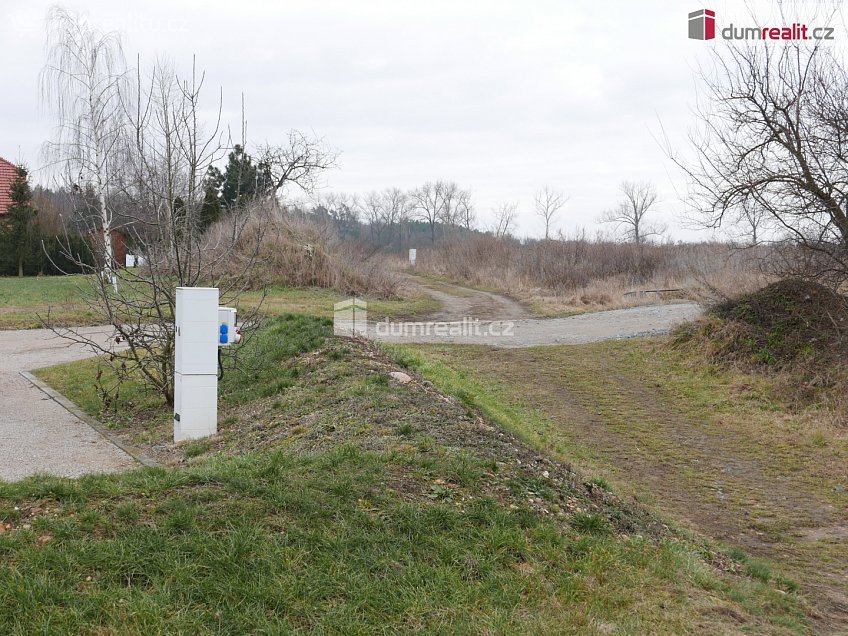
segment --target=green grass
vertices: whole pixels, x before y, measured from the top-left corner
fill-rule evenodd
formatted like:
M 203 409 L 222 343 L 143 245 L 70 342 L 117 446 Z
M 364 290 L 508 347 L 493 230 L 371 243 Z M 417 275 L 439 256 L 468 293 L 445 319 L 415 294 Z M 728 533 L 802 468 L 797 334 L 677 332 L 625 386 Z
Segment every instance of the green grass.
M 675 574 L 692 570 L 686 550 L 671 544 L 658 547 L 638 538 L 611 540 L 593 531 L 587 535 L 564 532 L 553 523 L 528 514 L 509 512 L 492 499 L 480 499 L 463 512 L 437 499 L 428 504 L 409 503 L 381 486 L 391 471 L 392 457 L 341 447 L 320 455 L 304 457 L 280 452 L 209 461 L 180 471 L 146 470 L 119 477 L 90 477 L 75 482 L 45 478 L 0 487 L 0 519 L 16 525 L 26 519 L 12 503 L 34 502 L 51 513 L 29 522 L 29 528 L 0 534 L 0 617 L 5 633 L 262 633 L 298 630 L 321 633 L 380 633 L 404 631 L 467 633 L 600 633 L 613 628 L 620 633 L 685 632 L 691 602 Z M 438 463 L 427 469 L 444 470 Z
M 394 345 L 383 345 L 384 349 L 402 366 L 426 377 L 434 382 L 439 389 L 458 398 L 470 407 L 479 409 L 503 428 L 517 435 L 535 447 L 548 452 L 554 452 L 560 456 L 577 462 L 585 468 L 598 469 L 591 461 L 593 454 L 590 447 L 577 441 L 570 440 L 561 435 L 556 423 L 547 418 L 537 409 L 506 399 L 490 379 L 463 368 L 462 359 L 454 361 L 450 350 L 441 349 L 434 355 L 430 354 L 431 349 L 425 347 Z M 463 347 L 456 351 L 468 351 Z M 483 353 L 482 347 L 478 352 Z
M 218 386 L 222 406 L 238 406 L 254 400 L 278 395 L 293 385 L 299 374 L 299 366 L 286 364 L 289 360 L 301 354 L 320 348 L 332 331 L 332 322 L 328 319 L 296 314 L 290 314 L 267 320 L 265 326 L 256 333 L 246 334 L 237 370 L 228 369 Z M 131 441 L 141 443 L 153 441 L 149 431 L 154 435 L 162 433 L 159 429 L 172 425 L 172 414 L 164 406 L 161 397 L 139 382 L 124 382 L 114 392 L 107 406 L 103 403 L 99 384 L 113 390 L 116 376 L 108 366 L 100 364 L 96 357 L 37 370 L 35 375 L 68 396 L 88 414 L 101 419 L 109 428 L 120 429 L 132 421 L 141 421 L 141 436 Z M 205 450 L 185 452 L 189 456 L 202 454 Z M 196 450 L 204 448 L 202 442 L 189 447 Z
M 333 305 L 348 297 L 332 290 L 318 289 L 300 289 L 272 287 L 262 303 L 262 315 L 273 316 L 295 313 L 331 318 L 333 314 Z M 429 297 L 415 296 L 416 297 L 391 300 L 377 299 L 366 299 L 369 319 L 376 320 L 387 318 L 413 318 L 422 316 L 439 309 L 439 303 Z M 245 308 L 255 307 L 261 300 L 261 292 L 246 292 L 241 299 Z
M 38 328 L 42 326 L 41 319 L 50 320 L 61 326 L 98 324 L 98 316 L 93 312 L 80 300 L 86 285 L 85 276 L 74 276 L 55 276 L 14 278 L 10 277 L 0 277 L 0 329 Z
M 11 525 L 0 536 L 0 623 L 8 633 L 444 633 L 725 633 L 743 624 L 758 632 L 793 633 L 804 631 L 804 620 L 796 596 L 781 592 L 757 570 L 733 575 L 713 567 L 705 546 L 664 530 L 614 499 L 598 501 L 564 469 L 547 464 L 548 477 L 534 463 L 539 453 L 485 423 L 463 403 L 445 398 L 416 382 L 402 386 L 390 381 L 391 362 L 359 343 L 332 338 L 327 319 L 293 315 L 272 319 L 245 347 L 244 372 L 229 372 L 221 384 L 221 436 L 178 447 L 190 461 L 178 469 L 146 469 L 126 474 L 69 480 L 39 477 L 0 486 L 0 522 Z M 79 404 L 96 408 L 90 385 L 97 366 L 85 361 L 40 373 Z M 154 406 L 140 387 L 128 387 L 112 423 L 120 429 L 132 418 L 169 417 L 167 408 Z M 467 404 L 479 400 L 473 386 L 465 385 Z M 153 427 L 159 445 L 169 429 Z
M 833 539 L 845 527 L 848 498 L 843 485 L 848 443 L 833 414 L 818 405 L 796 408 L 783 387 L 788 378 L 770 378 L 708 363 L 691 352 L 674 349 L 663 339 L 597 343 L 588 345 L 495 351 L 480 347 L 414 346 L 388 348 L 402 364 L 432 380 L 436 386 L 481 411 L 538 449 L 575 465 L 604 490 L 635 498 L 672 520 L 712 538 L 737 537 L 758 558 L 744 561 L 743 572 L 791 592 L 800 588 L 827 611 L 839 612 L 838 606 L 827 606 L 829 596 L 815 593 L 825 583 L 833 586 L 833 599 L 848 592 L 838 576 L 848 555 L 844 541 Z
M 69 276 L 33 277 L 16 278 L 0 277 L 0 329 L 40 328 L 43 320 L 50 319 L 51 324 L 58 326 L 72 326 L 95 325 L 103 322 L 99 315 L 88 307 L 84 297 L 88 290 L 88 283 L 84 275 Z M 270 317 L 292 313 L 298 313 L 332 318 L 334 304 L 347 297 L 332 290 L 320 289 L 298 289 L 279 287 L 271 287 L 263 302 L 261 292 L 245 292 L 240 302 L 243 311 L 253 309 L 262 301 L 261 314 Z M 438 302 L 428 297 L 415 296 L 390 300 L 378 299 L 367 299 L 370 318 L 376 320 L 387 318 L 415 318 L 423 316 L 438 309 Z

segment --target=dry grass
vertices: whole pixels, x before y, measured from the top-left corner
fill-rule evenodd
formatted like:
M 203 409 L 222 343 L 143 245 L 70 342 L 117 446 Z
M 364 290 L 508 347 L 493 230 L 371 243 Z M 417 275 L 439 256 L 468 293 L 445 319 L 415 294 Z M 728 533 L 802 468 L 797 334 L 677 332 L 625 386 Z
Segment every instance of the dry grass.
M 741 294 L 730 300 L 714 305 L 705 317 L 676 329 L 674 341 L 676 346 L 700 356 L 708 363 L 716 363 L 770 378 L 776 388 L 776 394 L 799 410 L 816 406 L 835 425 L 848 423 L 848 405 L 842 389 L 848 377 L 848 366 L 844 363 L 848 350 L 848 299 L 818 283 L 796 279 L 785 279 L 751 293 Z
M 385 299 L 398 298 L 402 286 L 400 278 L 391 272 L 380 255 L 359 245 L 341 241 L 333 226 L 308 220 L 277 210 L 258 206 L 250 212 L 250 217 L 239 238 L 229 265 L 234 273 L 242 271 L 251 260 L 255 260 L 255 265 L 251 270 L 249 283 L 254 289 L 269 285 L 287 287 L 333 289 L 345 295 L 358 295 Z M 226 237 L 233 235 L 232 227 L 233 219 L 225 219 L 209 230 L 208 239 L 210 245 L 227 245 Z
M 482 288 L 503 292 L 526 302 L 540 316 L 551 316 L 648 304 L 684 299 L 712 301 L 738 293 L 759 288 L 770 280 L 759 265 L 768 256 L 765 249 L 744 250 L 720 243 L 643 245 L 591 241 L 583 239 L 530 242 L 523 244 L 513 240 L 501 240 L 490 237 L 477 237 L 460 241 L 446 242 L 420 252 L 416 271 Z M 677 290 L 659 292 L 653 290 Z

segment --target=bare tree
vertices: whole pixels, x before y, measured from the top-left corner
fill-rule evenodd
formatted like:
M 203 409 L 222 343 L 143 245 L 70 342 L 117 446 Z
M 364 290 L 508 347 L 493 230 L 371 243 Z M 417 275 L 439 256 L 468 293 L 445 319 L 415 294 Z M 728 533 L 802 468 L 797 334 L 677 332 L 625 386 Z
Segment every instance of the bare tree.
M 328 215 L 332 218 L 337 227 L 342 227 L 359 223 L 360 216 L 360 211 L 356 204 L 357 200 L 356 197 L 347 193 L 331 193 L 322 196 L 319 200 L 319 207 L 324 209 Z
M 41 99 L 57 117 L 56 138 L 45 146 L 53 165 L 58 165 L 69 186 L 78 192 L 87 187 L 93 188 L 98 206 L 103 275 L 115 286 L 112 238 L 113 212 L 109 204 L 109 189 L 118 168 L 115 153 L 127 125 L 120 97 L 127 78 L 120 38 L 114 33 L 107 33 L 83 20 L 80 16 L 55 6 L 48 15 L 47 61 L 40 76 Z
M 845 150 L 848 145 L 848 76 L 843 60 L 829 49 L 797 44 L 783 44 L 778 47 L 722 47 L 724 51 L 715 54 L 713 67 L 700 73 L 702 96 L 698 111 L 700 129 L 690 135 L 696 159 L 690 162 L 667 151 L 690 176 L 694 204 L 705 226 L 715 228 L 738 221 L 749 222 L 739 210 L 757 210 L 790 247 L 801 246 L 801 268 L 791 273 L 809 276 L 839 284 L 848 278 L 848 164 Z
M 243 244 L 248 215 L 231 212 L 226 223 L 213 227 L 209 234 L 202 231 L 200 212 L 203 200 L 203 179 L 209 166 L 226 152 L 219 121 L 210 127 L 200 119 L 203 76 L 194 70 L 186 80 L 176 76 L 169 65 L 159 63 L 145 79 L 138 71 L 136 85 L 120 95 L 126 118 L 124 135 L 113 145 L 113 169 L 108 184 L 110 196 L 124 199 L 127 217 L 122 229 L 136 254 L 143 259 L 143 267 L 112 270 L 112 277 L 124 282 L 118 286 L 109 285 L 102 277 L 89 277 L 88 304 L 111 325 L 115 336 L 106 344 L 79 331 L 61 330 L 62 335 L 99 351 L 102 361 L 111 367 L 116 381 L 108 387 L 102 386 L 104 402 L 128 378 L 141 379 L 161 394 L 166 403 L 173 404 L 174 322 L 177 286 L 219 286 L 223 303 L 238 305 L 238 296 L 245 290 L 255 259 L 234 259 L 235 250 Z M 261 237 L 255 233 L 248 238 L 257 250 Z M 68 250 L 66 257 L 72 260 L 78 257 Z M 76 264 L 85 270 L 85 264 L 78 260 Z
M 769 213 L 752 200 L 743 202 L 740 206 L 733 223 L 746 238 L 749 246 L 756 247 L 765 241 L 764 236 L 769 229 L 770 225 Z
M 276 201 L 278 196 L 283 194 L 287 186 L 295 185 L 307 194 L 312 194 L 317 186 L 318 175 L 324 171 L 335 166 L 339 153 L 327 145 L 323 139 L 309 136 L 298 130 L 290 130 L 285 143 L 275 145 L 266 143 L 258 149 L 259 167 L 266 170 L 270 177 L 268 189 Z
M 518 202 L 505 202 L 493 208 L 493 212 L 495 219 L 495 223 L 493 227 L 492 232 L 496 238 L 505 238 L 511 235 L 515 227 L 515 223 L 517 216 Z
M 422 186 L 412 191 L 410 195 L 412 204 L 413 214 L 419 219 L 427 223 L 429 226 L 431 234 L 431 242 L 435 243 L 436 224 L 443 218 L 444 198 L 444 194 L 445 184 L 439 180 L 435 182 L 427 182 Z
M 382 200 L 383 222 L 389 230 L 390 235 L 389 237 L 390 243 L 396 235 L 398 241 L 398 249 L 402 248 L 403 233 L 408 222 L 410 214 L 410 198 L 409 194 L 395 187 L 384 189 L 381 196 Z
M 128 378 L 141 379 L 160 393 L 167 403 L 173 404 L 174 320 L 177 287 L 212 286 L 220 289 L 221 303 L 238 306 L 241 293 L 258 282 L 252 276 L 268 222 L 279 215 L 276 204 L 265 199 L 229 211 L 225 219 L 204 230 L 201 213 L 205 195 L 205 178 L 210 167 L 234 147 L 221 126 L 222 99 L 212 111 L 201 102 L 205 76 L 193 66 L 188 77 L 180 77 L 168 63 L 158 63 L 147 75 L 137 68 L 134 83 L 121 85 L 114 98 L 121 107 L 121 128 L 109 148 L 108 170 L 100 183 L 108 210 L 120 200 L 124 217 L 122 229 L 135 254 L 143 258 L 141 268 L 110 268 L 111 279 L 124 281 L 114 286 L 102 276 L 88 277 L 87 303 L 114 329 L 114 337 L 107 343 L 74 330 L 59 330 L 63 336 L 92 347 L 112 369 L 118 381 L 103 390 L 104 400 Z M 278 183 L 295 182 L 300 185 L 314 183 L 315 163 L 292 172 Z M 87 266 L 67 241 L 65 256 L 85 272 Z M 251 313 L 242 316 L 242 323 L 251 324 Z M 86 52 L 84 41 L 77 55 Z M 237 356 L 236 348 L 224 355 Z M 211 121 L 201 115 L 212 112 Z
M 648 182 L 637 182 L 623 181 L 619 188 L 623 196 L 621 202 L 614 208 L 605 212 L 601 217 L 601 222 L 614 224 L 617 229 L 621 229 L 627 239 L 639 245 L 644 243 L 649 237 L 661 235 L 665 230 L 664 226 L 649 222 L 646 217 L 652 210 L 657 200 L 657 195 L 654 186 Z
M 405 220 L 409 216 L 410 200 L 409 194 L 396 187 L 385 188 L 382 194 L 385 224 L 392 225 L 397 224 Z
M 431 232 L 431 241 L 435 242 L 437 224 L 441 226 L 443 234 L 451 227 L 464 227 L 468 230 L 473 226 L 475 219 L 470 192 L 461 188 L 454 182 L 438 180 L 434 182 L 428 182 L 409 194 L 411 214 L 429 225 Z
M 457 224 L 469 231 L 474 229 L 476 225 L 476 211 L 471 200 L 471 193 L 466 190 L 460 190 L 455 203 Z
M 391 214 L 385 209 L 383 196 L 376 191 L 372 191 L 361 198 L 354 198 L 355 204 L 360 211 L 362 216 L 368 225 L 372 241 L 379 243 L 384 230 L 389 226 L 389 221 L 386 216 Z
M 440 212 L 438 216 L 438 220 L 442 228 L 442 233 L 444 237 L 446 229 L 457 225 L 457 211 L 456 204 L 461 195 L 460 187 L 454 182 L 438 181 L 438 191 L 441 196 L 441 201 Z
M 536 214 L 544 219 L 545 227 L 544 239 L 549 241 L 551 225 L 555 218 L 568 200 L 564 193 L 552 189 L 547 185 L 543 189 L 536 193 L 534 200 Z
M 439 220 L 444 230 L 454 227 L 464 227 L 469 230 L 474 221 L 474 211 L 469 191 L 461 188 L 457 183 L 452 182 L 439 182 L 442 202 Z

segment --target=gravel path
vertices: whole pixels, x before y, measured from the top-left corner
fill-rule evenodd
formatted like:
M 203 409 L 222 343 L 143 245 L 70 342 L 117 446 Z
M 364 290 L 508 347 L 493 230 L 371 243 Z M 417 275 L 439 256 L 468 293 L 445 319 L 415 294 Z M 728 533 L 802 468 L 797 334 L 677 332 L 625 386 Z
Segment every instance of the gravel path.
M 467 320 L 452 322 L 410 323 L 369 323 L 368 337 L 385 342 L 412 343 L 476 344 L 510 348 L 565 344 L 577 344 L 599 341 L 665 334 L 678 324 L 697 318 L 701 313 L 701 307 L 695 303 L 678 303 L 664 305 L 644 306 L 553 319 L 524 319 L 496 321 Z
M 2 391 L 0 402 L 0 480 L 15 481 L 34 474 L 45 473 L 60 476 L 74 477 L 89 473 L 117 472 L 138 467 L 137 462 L 86 424 L 78 419 L 21 376 L 21 372 L 88 357 L 93 354 L 79 345 L 72 344 L 47 330 L 23 330 L 19 331 L 0 331 L 0 384 Z M 105 328 L 85 328 L 79 330 L 88 334 L 108 334 Z
M 501 295 L 444 283 L 432 283 L 410 275 L 408 281 L 443 305 L 430 322 L 388 323 L 368 323 L 368 337 L 385 342 L 461 344 L 480 344 L 508 348 L 580 343 L 665 334 L 676 325 L 697 318 L 702 310 L 698 304 L 690 302 L 644 306 L 558 318 L 544 319 L 529 318 L 527 310 L 518 302 Z

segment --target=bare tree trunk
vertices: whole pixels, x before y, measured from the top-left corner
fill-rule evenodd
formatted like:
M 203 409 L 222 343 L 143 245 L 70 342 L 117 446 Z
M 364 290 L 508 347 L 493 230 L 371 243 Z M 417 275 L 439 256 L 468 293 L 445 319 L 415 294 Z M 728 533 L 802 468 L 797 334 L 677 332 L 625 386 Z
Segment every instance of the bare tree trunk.
M 550 228 L 554 219 L 568 200 L 564 193 L 552 189 L 546 185 L 541 191 L 537 192 L 534 198 L 535 208 L 536 214 L 544 219 L 545 229 L 544 240 L 550 240 Z
M 113 251 L 111 225 L 111 219 L 107 209 L 107 201 L 102 168 L 99 170 L 96 177 L 97 181 L 96 185 L 98 201 L 101 212 L 104 251 L 103 256 L 104 260 L 102 276 L 109 281 L 114 290 L 117 294 L 117 278 L 114 273 L 113 260 Z M 95 148 L 96 166 L 102 167 L 102 153 L 98 144 Z

